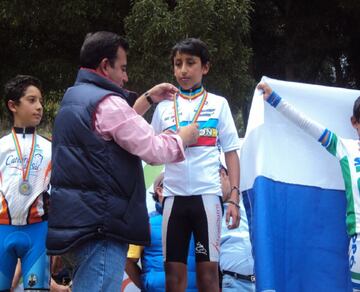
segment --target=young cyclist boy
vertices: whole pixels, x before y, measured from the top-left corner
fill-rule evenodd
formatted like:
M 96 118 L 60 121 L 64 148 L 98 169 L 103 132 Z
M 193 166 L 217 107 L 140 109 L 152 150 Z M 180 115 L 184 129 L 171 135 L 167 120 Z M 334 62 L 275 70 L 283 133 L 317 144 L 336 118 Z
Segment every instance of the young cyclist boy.
M 45 241 L 47 229 L 47 215 L 48 189 L 51 170 L 51 143 L 37 134 L 35 128 L 40 122 L 43 114 L 41 84 L 37 78 L 25 75 L 18 75 L 5 85 L 4 96 L 4 101 L 13 119 L 13 126 L 10 133 L 0 139 L 0 257 L 1 261 L 0 268 L 0 291 L 9 291 L 13 277 L 18 258 L 20 259 L 25 290 L 49 290 L 50 280 L 50 262 L 45 249 Z
M 185 161 L 178 163 L 170 163 L 165 165 L 164 189 L 163 232 L 162 236 L 165 262 L 166 282 L 166 291 L 185 291 L 186 285 L 186 271 L 187 253 L 191 235 L 194 235 L 195 243 L 197 278 L 197 284 L 199 291 L 219 291 L 218 268 L 222 212 L 220 179 L 219 174 L 219 146 L 224 151 L 231 184 L 231 204 L 227 211 L 226 218 L 230 228 L 236 228 L 240 220 L 238 207 L 239 197 L 239 161 L 236 151 L 239 147 L 239 140 L 229 106 L 225 98 L 206 91 L 202 84 L 202 78 L 209 72 L 209 53 L 205 43 L 198 39 L 190 38 L 177 43 L 172 49 L 171 58 L 175 77 L 180 87 L 179 93 L 173 101 L 163 101 L 158 105 L 153 117 L 152 124 L 157 134 L 166 130 L 176 131 L 182 127 L 192 123 L 198 123 L 200 135 L 196 143 L 186 148 L 185 153 Z
M 347 231 L 351 239 L 349 250 L 349 261 L 353 286 L 353 291 L 360 291 L 360 253 L 357 249 L 360 245 L 360 239 L 358 235 L 360 228 L 360 207 L 359 186 L 360 172 L 357 164 L 360 158 L 359 140 L 349 139 L 345 139 L 340 137 L 320 124 L 310 119 L 298 111 L 285 100 L 280 97 L 267 83 L 263 82 L 256 87 L 263 91 L 263 98 L 278 111 L 299 127 L 305 131 L 320 142 L 330 154 L 334 155 L 340 160 L 340 164 L 345 185 L 345 189 L 347 201 L 347 215 L 346 217 Z M 358 97 L 354 103 L 353 110 L 353 114 L 351 118 L 351 124 L 357 132 L 360 138 L 360 97 Z

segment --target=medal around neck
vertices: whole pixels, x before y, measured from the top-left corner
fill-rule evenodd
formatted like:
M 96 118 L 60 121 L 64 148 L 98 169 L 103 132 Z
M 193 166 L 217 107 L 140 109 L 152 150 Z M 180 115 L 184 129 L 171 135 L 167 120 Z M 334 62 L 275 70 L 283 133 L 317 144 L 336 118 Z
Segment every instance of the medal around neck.
M 32 138 L 32 142 L 29 157 L 27 161 L 26 166 L 24 166 L 24 160 L 22 154 L 21 148 L 14 127 L 12 130 L 12 135 L 16 150 L 18 157 L 21 162 L 22 180 L 22 181 L 19 186 L 19 191 L 21 195 L 30 195 L 32 191 L 32 187 L 28 180 L 28 179 L 30 172 L 31 165 L 33 160 L 36 146 L 36 136 L 35 132 L 33 133 Z
M 196 123 L 201 113 L 206 101 L 208 93 L 203 88 L 202 91 L 196 97 L 200 96 L 202 93 L 202 98 L 194 115 L 191 121 L 191 123 Z M 176 129 L 178 130 L 180 127 L 179 106 L 178 108 L 178 94 L 177 94 L 174 99 L 174 113 Z M 189 121 L 188 124 L 190 124 Z
M 24 180 L 26 181 L 22 181 L 19 186 L 19 190 L 20 194 L 27 196 L 31 194 L 32 190 L 32 186 L 31 185 L 28 181 Z

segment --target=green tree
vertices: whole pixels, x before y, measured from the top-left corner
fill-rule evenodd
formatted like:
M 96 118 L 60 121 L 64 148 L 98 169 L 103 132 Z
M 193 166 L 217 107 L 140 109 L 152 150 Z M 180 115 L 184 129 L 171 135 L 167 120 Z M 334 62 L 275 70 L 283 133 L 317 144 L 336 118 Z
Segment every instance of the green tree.
M 274 0 L 266 1 L 254 0 L 254 12 L 252 16 L 252 46 L 254 51 L 253 66 L 254 77 L 258 80 L 263 75 L 269 76 L 280 79 L 346 87 L 358 86 L 360 79 L 360 61 L 356 56 L 359 48 L 360 23 L 359 18 L 360 6 L 358 1 L 350 0 L 322 0 L 314 1 Z
M 167 81 L 174 82 L 169 55 L 171 47 L 178 41 L 186 37 L 199 37 L 208 44 L 212 58 L 210 74 L 205 78 L 205 86 L 211 91 L 227 97 L 233 112 L 237 118 L 237 125 L 241 127 L 241 108 L 246 121 L 246 108 L 248 99 L 254 86 L 254 79 L 258 80 L 263 75 L 288 80 L 356 88 L 360 86 L 360 59 L 358 55 L 360 48 L 360 2 L 356 0 L 319 0 L 315 1 L 273 0 L 135 0 L 131 1 L 105 0 L 86 1 L 82 0 L 65 1 L 61 0 L 1 0 L 0 5 L 0 85 L 17 74 L 31 74 L 40 78 L 44 83 L 46 104 L 45 113 L 45 122 L 51 125 L 59 101 L 65 89 L 73 83 L 78 67 L 79 49 L 87 32 L 102 30 L 110 30 L 126 36 L 131 46 L 129 58 L 130 89 L 138 92 L 142 92 L 156 83 Z M 0 102 L 0 120 L 4 119 L 4 105 Z
M 124 35 L 123 20 L 130 10 L 130 1 L 100 0 L 93 1 L 77 0 L 68 1 L 42 0 L 1 0 L 0 5 L 0 45 L 1 49 L 0 60 L 0 84 L 2 85 L 9 79 L 18 74 L 33 74 L 42 80 L 45 90 L 45 122 L 51 123 L 59 101 L 65 88 L 71 85 L 74 81 L 78 66 L 79 52 L 86 33 L 99 30 L 110 30 Z M 0 111 L 0 120 L 4 118 L 4 106 L 1 102 Z
M 360 20 L 359 16 L 360 12 L 360 1 L 354 0 L 338 0 L 337 3 L 339 8 L 342 12 L 342 16 L 347 20 L 344 22 L 343 33 L 347 35 L 347 39 L 346 46 L 344 50 L 344 54 L 342 60 L 345 60 L 345 71 L 343 74 L 345 77 L 345 82 L 348 82 L 349 87 L 358 88 L 360 87 L 360 60 L 359 56 L 360 48 Z
M 247 0 L 193 0 L 173 1 L 151 0 L 139 0 L 133 2 L 132 10 L 125 22 L 126 33 L 131 45 L 129 60 L 131 86 L 143 90 L 154 84 L 166 81 L 174 81 L 172 74 L 172 67 L 169 57 L 172 46 L 178 41 L 187 37 L 198 37 L 208 44 L 211 56 L 211 67 L 209 75 L 204 79 L 205 86 L 211 91 L 227 97 L 234 114 L 239 115 L 240 109 L 249 93 L 249 89 L 252 84 L 252 79 L 248 70 L 251 53 L 251 49 L 248 43 L 249 39 L 250 21 L 249 16 L 251 9 L 251 3 Z M 242 125 L 239 118 L 238 126 Z

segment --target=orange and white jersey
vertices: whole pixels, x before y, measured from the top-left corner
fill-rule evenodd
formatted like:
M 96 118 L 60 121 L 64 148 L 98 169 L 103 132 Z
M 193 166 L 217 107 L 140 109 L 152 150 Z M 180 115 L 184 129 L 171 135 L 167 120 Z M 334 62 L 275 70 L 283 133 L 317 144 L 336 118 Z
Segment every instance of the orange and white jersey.
M 43 193 L 48 191 L 51 172 L 51 142 L 37 134 L 34 144 L 34 149 L 29 168 L 28 176 L 26 179 L 32 191 L 26 194 L 22 194 L 19 189 L 20 185 L 23 181 L 23 164 L 25 168 L 28 163 L 31 151 L 34 132 L 28 131 L 19 133 L 21 129 L 15 128 L 17 139 L 22 155 L 22 159 L 20 158 L 16 149 L 16 143 L 11 133 L 5 136 L 0 139 L 0 224 L 15 225 L 23 225 L 35 223 L 43 221 L 46 217 L 47 209 L 47 194 Z

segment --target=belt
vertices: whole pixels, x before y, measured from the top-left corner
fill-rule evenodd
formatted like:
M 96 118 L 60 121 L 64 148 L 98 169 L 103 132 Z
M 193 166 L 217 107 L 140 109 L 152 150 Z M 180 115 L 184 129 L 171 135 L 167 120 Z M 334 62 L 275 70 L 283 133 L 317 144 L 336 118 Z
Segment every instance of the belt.
M 255 275 L 244 275 L 240 274 L 230 271 L 223 270 L 222 273 L 223 274 L 229 275 L 235 278 L 236 279 L 240 279 L 244 280 L 255 283 Z

